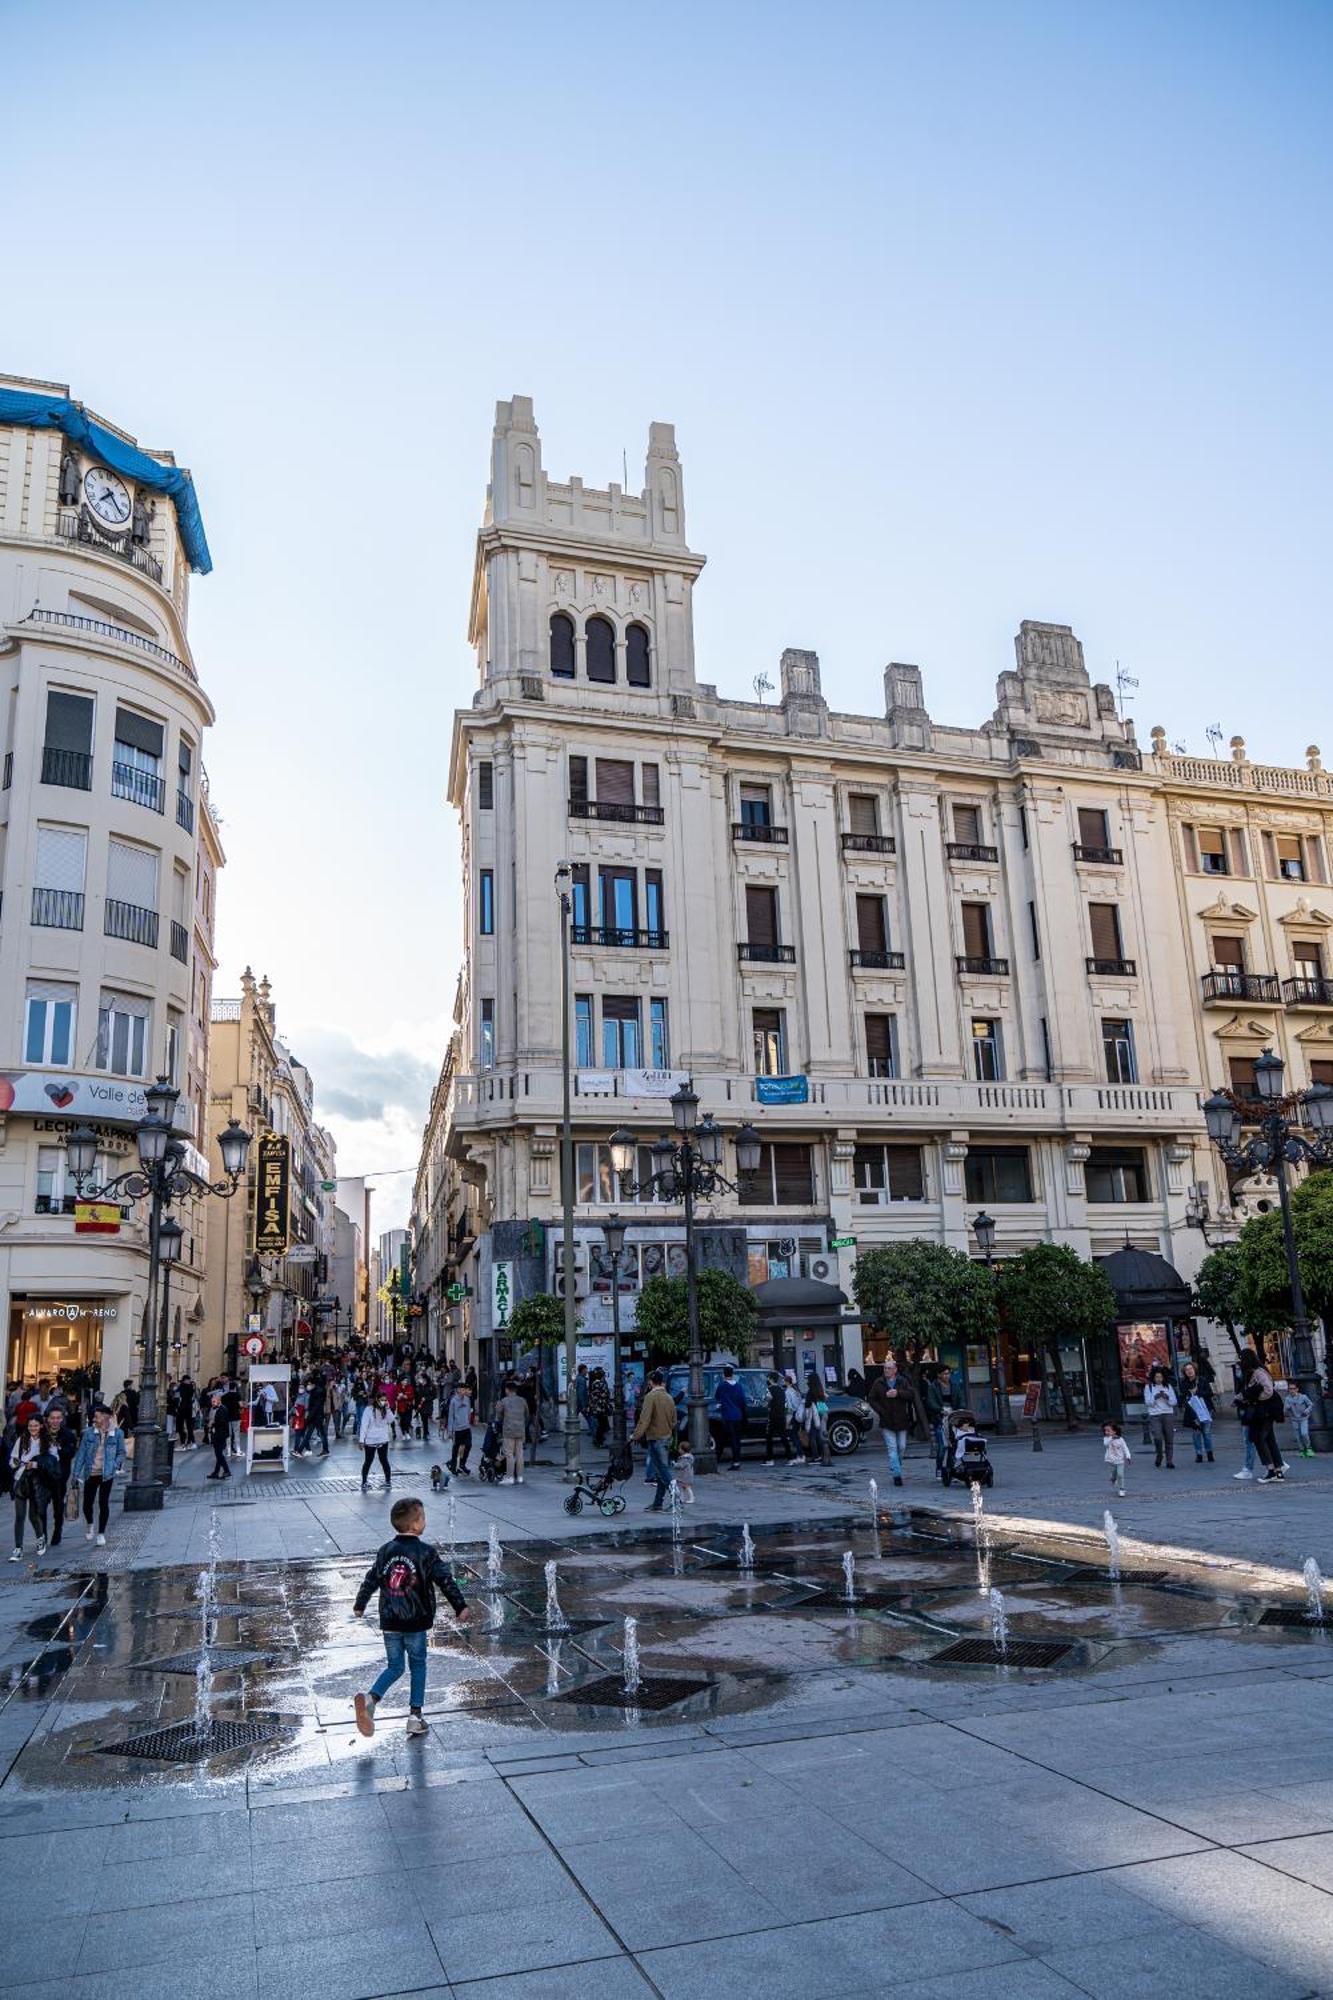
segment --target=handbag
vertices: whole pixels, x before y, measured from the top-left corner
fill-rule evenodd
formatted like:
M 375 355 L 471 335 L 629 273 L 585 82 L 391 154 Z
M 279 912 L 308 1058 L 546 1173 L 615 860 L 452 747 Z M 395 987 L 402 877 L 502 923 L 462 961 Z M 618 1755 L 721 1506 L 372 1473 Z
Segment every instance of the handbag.
M 81 1497 L 81 1481 L 72 1478 L 67 1489 L 64 1511 L 64 1519 L 74 1521 L 79 1517 Z

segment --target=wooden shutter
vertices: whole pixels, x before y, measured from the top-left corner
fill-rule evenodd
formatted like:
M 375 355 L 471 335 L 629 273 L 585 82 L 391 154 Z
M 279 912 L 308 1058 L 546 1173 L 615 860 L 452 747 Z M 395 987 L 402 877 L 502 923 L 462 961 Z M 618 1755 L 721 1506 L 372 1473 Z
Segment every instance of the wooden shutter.
M 990 937 L 989 910 L 987 904 L 965 903 L 961 906 L 964 948 L 965 955 L 971 958 L 986 958 L 990 956 Z
M 572 754 L 569 759 L 569 786 L 571 803 L 586 804 L 588 799 L 588 760 L 586 756 Z
M 849 830 L 855 834 L 875 836 L 878 831 L 877 801 L 874 795 L 852 794 L 848 798 Z
M 1211 940 L 1211 961 L 1213 966 L 1222 969 L 1239 971 L 1244 969 L 1244 945 L 1242 937 L 1214 935 Z
M 863 953 L 884 954 L 888 949 L 883 897 L 875 895 L 856 895 L 856 915 L 858 948 Z
M 865 1021 L 866 1053 L 872 1069 L 877 1069 L 879 1074 L 886 1074 L 892 1062 L 892 1016 L 866 1013 Z
M 924 1184 L 921 1149 L 914 1146 L 891 1145 L 886 1147 L 890 1200 L 924 1200 Z
M 658 807 L 660 802 L 659 766 L 655 763 L 644 763 L 641 767 L 641 801 L 645 806 Z
M 968 844 L 980 844 L 980 810 L 974 805 L 954 804 L 952 811 L 954 842 Z
M 1257 1096 L 1255 1073 L 1256 1065 L 1256 1058 L 1231 1057 L 1227 1063 L 1231 1089 L 1236 1095 L 1253 1099 Z
M 747 941 L 752 945 L 771 947 L 777 944 L 777 923 L 776 890 L 770 887 L 746 885 Z
M 597 804 L 634 805 L 634 767 L 632 762 L 597 758 L 595 762 Z
M 812 1148 L 807 1144 L 774 1144 L 773 1151 L 775 1201 L 781 1204 L 811 1204 L 814 1198 Z
M 1237 827 L 1227 831 L 1227 840 L 1232 874 L 1244 876 L 1249 874 L 1249 864 L 1245 832 Z
M 1312 1060 L 1309 1065 L 1311 1083 L 1333 1087 L 1333 1061 Z
M 1093 956 L 1098 960 L 1115 961 L 1123 957 L 1118 905 L 1105 903 L 1091 903 L 1089 907 Z
M 1322 948 L 1317 941 L 1307 940 L 1298 940 L 1293 945 L 1293 960 L 1300 971 L 1300 975 L 1306 977 L 1319 977 L 1322 972 Z
M 1080 807 L 1077 814 L 1078 822 L 1078 837 L 1081 845 L 1093 848 L 1103 848 L 1107 846 L 1107 817 L 1104 810 Z

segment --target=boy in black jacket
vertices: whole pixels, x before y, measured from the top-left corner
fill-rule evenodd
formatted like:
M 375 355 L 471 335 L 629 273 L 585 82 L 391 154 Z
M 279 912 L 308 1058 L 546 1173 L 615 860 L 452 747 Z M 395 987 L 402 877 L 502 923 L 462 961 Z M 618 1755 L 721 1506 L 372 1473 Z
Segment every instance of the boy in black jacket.
M 410 1671 L 410 1711 L 406 1734 L 414 1737 L 428 1734 L 422 1711 L 427 1673 L 427 1639 L 437 1611 L 436 1585 L 441 1588 L 460 1623 L 467 1621 L 467 1607 L 449 1566 L 435 1547 L 421 1540 L 426 1523 L 425 1509 L 418 1500 L 403 1498 L 393 1505 L 390 1515 L 395 1537 L 380 1548 L 361 1584 L 353 1607 L 353 1616 L 362 1616 L 372 1594 L 378 1591 L 380 1623 L 388 1662 L 368 1693 L 355 1694 L 356 1725 L 364 1736 L 373 1736 L 375 1708 L 381 1698 L 403 1674 L 405 1661 Z

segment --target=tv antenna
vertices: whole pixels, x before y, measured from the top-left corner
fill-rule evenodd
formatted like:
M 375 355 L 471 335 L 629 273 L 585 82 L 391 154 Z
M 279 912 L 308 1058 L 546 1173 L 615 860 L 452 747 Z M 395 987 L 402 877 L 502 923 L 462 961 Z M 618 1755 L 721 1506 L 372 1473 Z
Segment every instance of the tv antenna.
M 1182 739 L 1178 739 L 1173 742 L 1172 747 L 1174 754 L 1181 756 L 1186 756 L 1190 755 L 1187 743 Z
M 755 676 L 752 683 L 757 697 L 761 705 L 765 702 L 765 697 L 773 691 L 773 684 L 771 680 L 765 673 L 762 672 Z
M 1207 727 L 1205 731 L 1206 736 L 1213 750 L 1214 757 L 1220 757 L 1220 751 L 1222 746 L 1224 733 L 1221 726 L 1216 723 Z
M 1124 720 L 1127 701 L 1133 699 L 1127 694 L 1126 690 L 1139 688 L 1138 678 L 1125 671 L 1117 659 L 1115 675 L 1115 682 L 1120 720 Z

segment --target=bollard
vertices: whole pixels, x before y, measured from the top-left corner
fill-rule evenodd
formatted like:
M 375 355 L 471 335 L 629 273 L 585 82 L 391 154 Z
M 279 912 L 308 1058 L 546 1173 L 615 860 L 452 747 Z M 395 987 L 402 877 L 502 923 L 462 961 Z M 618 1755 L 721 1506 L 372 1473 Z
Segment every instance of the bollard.
M 1041 1439 L 1038 1419 L 1034 1416 L 1032 1423 L 1032 1449 L 1034 1453 L 1042 1452 L 1044 1448 Z

